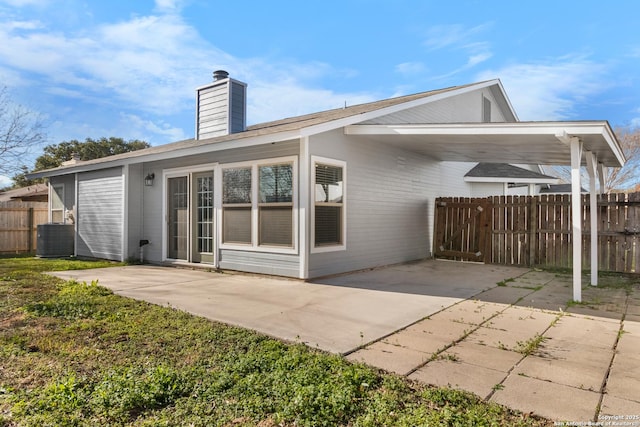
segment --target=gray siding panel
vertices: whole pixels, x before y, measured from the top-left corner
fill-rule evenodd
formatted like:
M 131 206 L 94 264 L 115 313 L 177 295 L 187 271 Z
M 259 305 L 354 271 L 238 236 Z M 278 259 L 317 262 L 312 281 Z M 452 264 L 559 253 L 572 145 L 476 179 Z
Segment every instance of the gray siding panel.
M 198 94 L 198 137 L 202 139 L 227 134 L 228 106 L 229 101 L 227 95 L 227 84 L 222 84 L 205 89 L 200 90 Z
M 463 123 L 482 122 L 483 116 L 483 99 L 486 98 L 491 101 L 492 107 L 492 121 L 497 122 L 505 122 L 505 117 L 498 104 L 492 91 L 487 88 L 485 88 L 448 98 L 428 103 L 421 106 L 380 117 L 369 121 L 363 122 L 363 124 L 406 124 L 429 123 Z
M 280 254 L 231 250 L 225 250 L 221 250 L 220 267 L 223 269 L 235 270 L 254 273 L 267 274 L 294 277 L 298 277 L 299 273 L 299 262 L 300 260 L 298 255 Z
M 144 202 L 143 210 L 144 216 L 142 238 L 150 241 L 149 245 L 145 246 L 145 259 L 154 262 L 159 262 L 163 261 L 162 246 L 163 230 L 166 225 L 166 221 L 162 216 L 163 208 L 162 204 L 163 194 L 162 172 L 166 169 L 180 168 L 215 163 L 222 165 L 229 163 L 248 161 L 297 155 L 299 154 L 299 141 L 295 140 L 238 149 L 219 151 L 196 156 L 182 157 L 159 162 L 144 163 L 144 172 L 155 172 L 156 179 L 154 185 L 150 187 L 142 187 L 142 198 Z M 268 273 L 268 265 L 265 271 L 251 271 Z M 296 266 L 295 277 L 300 274 Z M 242 270 L 236 263 L 234 269 Z M 281 272 L 272 274 L 285 274 Z
M 387 145 L 357 139 L 349 139 L 339 130 L 310 138 L 310 154 L 347 161 L 346 201 L 347 205 L 347 233 L 346 250 L 311 254 L 309 264 L 309 276 L 314 277 L 424 258 L 430 255 L 432 227 L 429 218 L 434 197 L 433 193 L 439 182 L 439 164 L 431 159 Z
M 139 249 L 139 241 L 143 238 L 142 234 L 143 230 L 143 206 L 142 189 L 144 186 L 144 171 L 141 164 L 129 165 L 128 192 L 127 206 L 128 222 L 127 226 L 128 230 L 128 252 L 124 258 L 130 258 L 139 259 L 140 252 Z M 158 180 L 158 175 L 155 179 Z
M 122 168 L 115 168 L 100 171 L 82 174 L 78 176 L 78 201 L 77 212 L 78 216 L 77 227 L 78 236 L 77 255 L 118 260 L 123 260 L 122 248 L 123 238 L 123 216 L 124 202 Z

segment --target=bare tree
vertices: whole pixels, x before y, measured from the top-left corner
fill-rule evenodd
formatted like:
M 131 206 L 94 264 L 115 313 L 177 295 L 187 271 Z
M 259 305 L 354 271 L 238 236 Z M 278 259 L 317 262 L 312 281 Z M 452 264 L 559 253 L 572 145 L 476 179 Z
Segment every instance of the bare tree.
M 19 170 L 25 160 L 25 156 L 29 153 L 32 148 L 40 146 L 44 141 L 43 124 L 39 114 L 13 102 L 8 93 L 6 87 L 0 90 L 0 174 L 8 175 Z
M 624 127 L 617 127 L 614 131 L 616 135 L 626 159 L 625 167 L 619 168 L 606 167 L 605 184 L 604 192 L 609 193 L 617 191 L 631 191 L 635 188 L 640 188 L 640 128 Z M 567 182 L 571 182 L 571 171 L 569 167 L 563 166 L 552 166 L 549 170 L 550 173 Z M 582 169 L 581 179 L 584 187 L 589 181 L 585 168 Z

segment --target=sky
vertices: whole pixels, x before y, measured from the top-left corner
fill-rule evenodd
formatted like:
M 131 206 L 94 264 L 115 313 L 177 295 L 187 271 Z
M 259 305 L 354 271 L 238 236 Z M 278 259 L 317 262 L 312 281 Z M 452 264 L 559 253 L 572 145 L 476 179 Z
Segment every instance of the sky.
M 112 136 L 145 140 L 154 146 L 194 137 L 195 89 L 212 81 L 212 71 L 222 69 L 248 85 L 248 124 L 256 123 L 397 96 L 499 78 L 520 120 L 608 120 L 612 126 L 640 127 L 640 2 L 635 0 L 581 1 L 414 0 L 234 1 L 182 0 L 0 0 L 0 87 L 6 87 L 13 101 L 43 117 L 48 144 Z M 30 168 L 43 147 L 35 147 L 23 163 Z M 9 183 L 8 177 L 0 177 L 0 187 Z

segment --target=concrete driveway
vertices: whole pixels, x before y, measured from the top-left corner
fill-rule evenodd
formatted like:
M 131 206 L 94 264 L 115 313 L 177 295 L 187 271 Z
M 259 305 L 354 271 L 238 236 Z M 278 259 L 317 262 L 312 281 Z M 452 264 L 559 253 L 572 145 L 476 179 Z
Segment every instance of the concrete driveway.
M 458 263 L 430 260 L 367 271 L 308 282 L 253 275 L 221 273 L 145 265 L 59 272 L 51 273 L 62 278 L 89 282 L 93 280 L 121 295 L 162 305 L 167 305 L 217 321 L 248 328 L 282 339 L 301 342 L 330 352 L 346 354 L 366 344 L 377 340 L 445 308 L 496 286 L 497 282 L 525 274 L 526 269 L 502 266 Z

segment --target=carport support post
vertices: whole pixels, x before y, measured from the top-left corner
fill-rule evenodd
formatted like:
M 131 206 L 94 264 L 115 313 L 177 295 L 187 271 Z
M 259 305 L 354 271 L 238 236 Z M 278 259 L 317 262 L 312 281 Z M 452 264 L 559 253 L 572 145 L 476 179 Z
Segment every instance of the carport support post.
M 587 151 L 585 153 L 589 177 L 590 213 L 590 217 L 591 269 L 591 286 L 598 286 L 598 220 L 597 197 L 596 187 L 597 165 L 597 158 L 594 153 Z
M 572 212 L 573 252 L 573 300 L 577 302 L 581 302 L 581 279 L 582 235 L 582 218 L 581 213 L 582 209 L 581 196 L 581 191 L 580 172 L 582 152 L 582 144 L 578 137 L 570 137 L 571 164 L 572 206 Z

